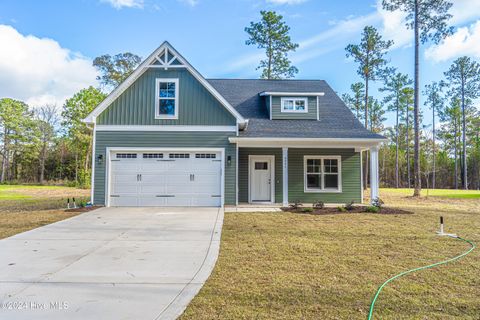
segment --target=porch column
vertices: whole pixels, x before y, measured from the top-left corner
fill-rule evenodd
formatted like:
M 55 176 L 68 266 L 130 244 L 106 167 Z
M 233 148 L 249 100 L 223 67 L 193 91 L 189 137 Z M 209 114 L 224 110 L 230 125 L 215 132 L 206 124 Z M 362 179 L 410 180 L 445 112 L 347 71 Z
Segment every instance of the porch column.
M 284 207 L 287 207 L 289 203 L 288 198 L 288 148 L 283 146 L 282 151 L 282 164 L 283 184 L 282 182 L 283 190 L 283 203 L 282 203 Z
M 371 202 L 372 204 L 373 200 L 378 199 L 379 195 L 379 178 L 378 157 L 379 146 L 375 146 L 370 148 L 370 178 L 371 198 Z

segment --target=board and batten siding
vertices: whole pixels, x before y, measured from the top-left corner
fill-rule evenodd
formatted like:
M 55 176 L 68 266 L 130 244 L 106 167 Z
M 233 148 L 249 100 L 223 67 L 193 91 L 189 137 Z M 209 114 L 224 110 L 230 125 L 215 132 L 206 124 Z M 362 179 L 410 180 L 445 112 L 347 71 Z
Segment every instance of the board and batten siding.
M 95 156 L 103 155 L 103 159 L 106 159 L 106 151 L 107 147 L 146 148 L 225 148 L 225 205 L 235 205 L 236 199 L 236 146 L 229 143 L 228 138 L 236 134 L 232 132 L 163 132 L 153 131 L 149 132 L 133 131 L 96 131 Z M 95 163 L 94 190 L 94 203 L 97 205 L 105 205 L 105 195 L 106 161 L 101 164 Z M 231 164 L 227 165 L 227 156 L 231 156 Z
M 185 69 L 165 70 L 152 68 L 148 70 L 127 89 L 105 110 L 97 117 L 96 123 L 100 125 L 236 125 L 236 119 L 214 96 Z M 179 78 L 178 119 L 155 119 L 155 105 L 156 97 L 155 92 L 156 78 Z
M 272 102 L 272 119 L 308 119 L 317 120 L 317 97 L 311 97 L 313 96 L 308 97 L 308 113 L 292 112 L 281 112 L 281 96 L 271 96 Z M 270 99 L 267 96 L 266 99 Z M 303 97 L 297 97 L 300 98 L 305 98 Z
M 288 159 L 289 175 L 288 173 L 289 189 L 288 191 L 289 201 L 298 200 L 305 203 L 312 203 L 316 201 L 322 201 L 328 203 L 346 203 L 353 200 L 356 204 L 361 202 L 361 176 L 360 153 L 353 150 L 355 149 L 317 149 L 289 148 L 288 153 Z M 304 192 L 304 155 L 335 156 L 341 156 L 342 193 L 332 193 L 324 192 L 318 193 Z
M 283 199 L 282 174 L 283 174 L 282 163 L 282 148 L 239 148 L 239 161 L 238 176 L 239 198 L 239 202 L 248 203 L 249 181 L 249 155 L 256 155 L 275 156 L 275 203 L 282 203 Z

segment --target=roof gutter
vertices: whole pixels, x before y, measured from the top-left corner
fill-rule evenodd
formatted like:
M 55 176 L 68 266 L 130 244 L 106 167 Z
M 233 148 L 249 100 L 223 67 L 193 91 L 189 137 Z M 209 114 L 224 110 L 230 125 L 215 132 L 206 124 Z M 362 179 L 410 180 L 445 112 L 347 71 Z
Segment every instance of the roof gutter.
M 261 137 L 230 137 L 229 141 L 233 143 L 240 142 L 248 142 L 246 141 L 255 142 L 351 142 L 366 143 L 377 142 L 379 143 L 388 141 L 388 138 L 291 138 Z
M 323 92 L 273 92 L 265 91 L 258 94 L 261 96 L 323 96 L 326 94 Z
M 369 139 L 365 138 L 279 138 L 267 137 L 263 138 L 259 137 L 240 137 L 229 137 L 229 142 L 234 143 L 239 147 L 247 147 L 270 148 L 274 147 L 281 148 L 279 147 L 296 148 L 315 148 L 338 149 L 353 149 L 357 152 L 370 149 L 370 148 L 377 147 L 383 142 L 389 141 L 388 139 L 382 138 L 373 138 Z

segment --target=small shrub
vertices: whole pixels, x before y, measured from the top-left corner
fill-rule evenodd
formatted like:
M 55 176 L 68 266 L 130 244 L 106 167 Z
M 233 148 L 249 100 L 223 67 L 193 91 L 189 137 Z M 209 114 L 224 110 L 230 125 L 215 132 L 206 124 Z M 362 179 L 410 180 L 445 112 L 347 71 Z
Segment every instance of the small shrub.
M 347 211 L 350 211 L 354 209 L 354 202 L 353 200 L 350 202 L 345 204 L 345 206 L 344 206 Z
M 325 206 L 324 202 L 319 200 L 317 201 L 315 201 L 313 205 L 313 208 L 318 209 L 323 209 Z
M 303 208 L 302 212 L 303 211 L 305 213 L 310 213 L 314 211 L 314 209 L 309 207 L 307 208 Z
M 380 208 L 376 206 L 372 205 L 373 206 L 369 206 L 365 208 L 365 211 L 369 213 L 378 213 L 380 210 Z
M 348 210 L 346 208 L 342 206 L 338 206 L 337 209 L 339 212 L 345 212 Z
M 295 200 L 290 204 L 290 208 L 295 210 L 299 209 L 302 205 L 303 204 L 299 201 L 301 200 Z
M 380 209 L 381 209 L 382 205 L 383 207 L 384 202 L 378 197 L 372 200 L 372 206 L 374 206 Z

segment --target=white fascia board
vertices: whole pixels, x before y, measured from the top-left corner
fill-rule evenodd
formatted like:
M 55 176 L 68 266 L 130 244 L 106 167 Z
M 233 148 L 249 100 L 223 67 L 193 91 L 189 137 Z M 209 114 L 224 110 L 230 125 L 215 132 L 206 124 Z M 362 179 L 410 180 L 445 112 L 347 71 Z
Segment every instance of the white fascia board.
M 197 132 L 237 132 L 237 126 L 207 126 L 185 125 L 97 125 L 96 128 L 97 131 L 171 131 L 182 132 L 180 131 Z
M 326 94 L 323 92 L 262 92 L 258 95 L 263 96 L 323 96 Z
M 96 117 L 100 114 L 117 98 L 141 76 L 149 67 L 153 63 L 157 60 L 157 56 L 167 49 L 178 57 L 177 58 L 194 77 L 237 119 L 237 121 L 242 124 L 246 121 L 223 97 L 215 90 L 197 70 L 167 42 L 166 41 L 151 54 L 147 57 L 133 73 L 107 96 L 83 121 L 87 123 L 95 123 Z

